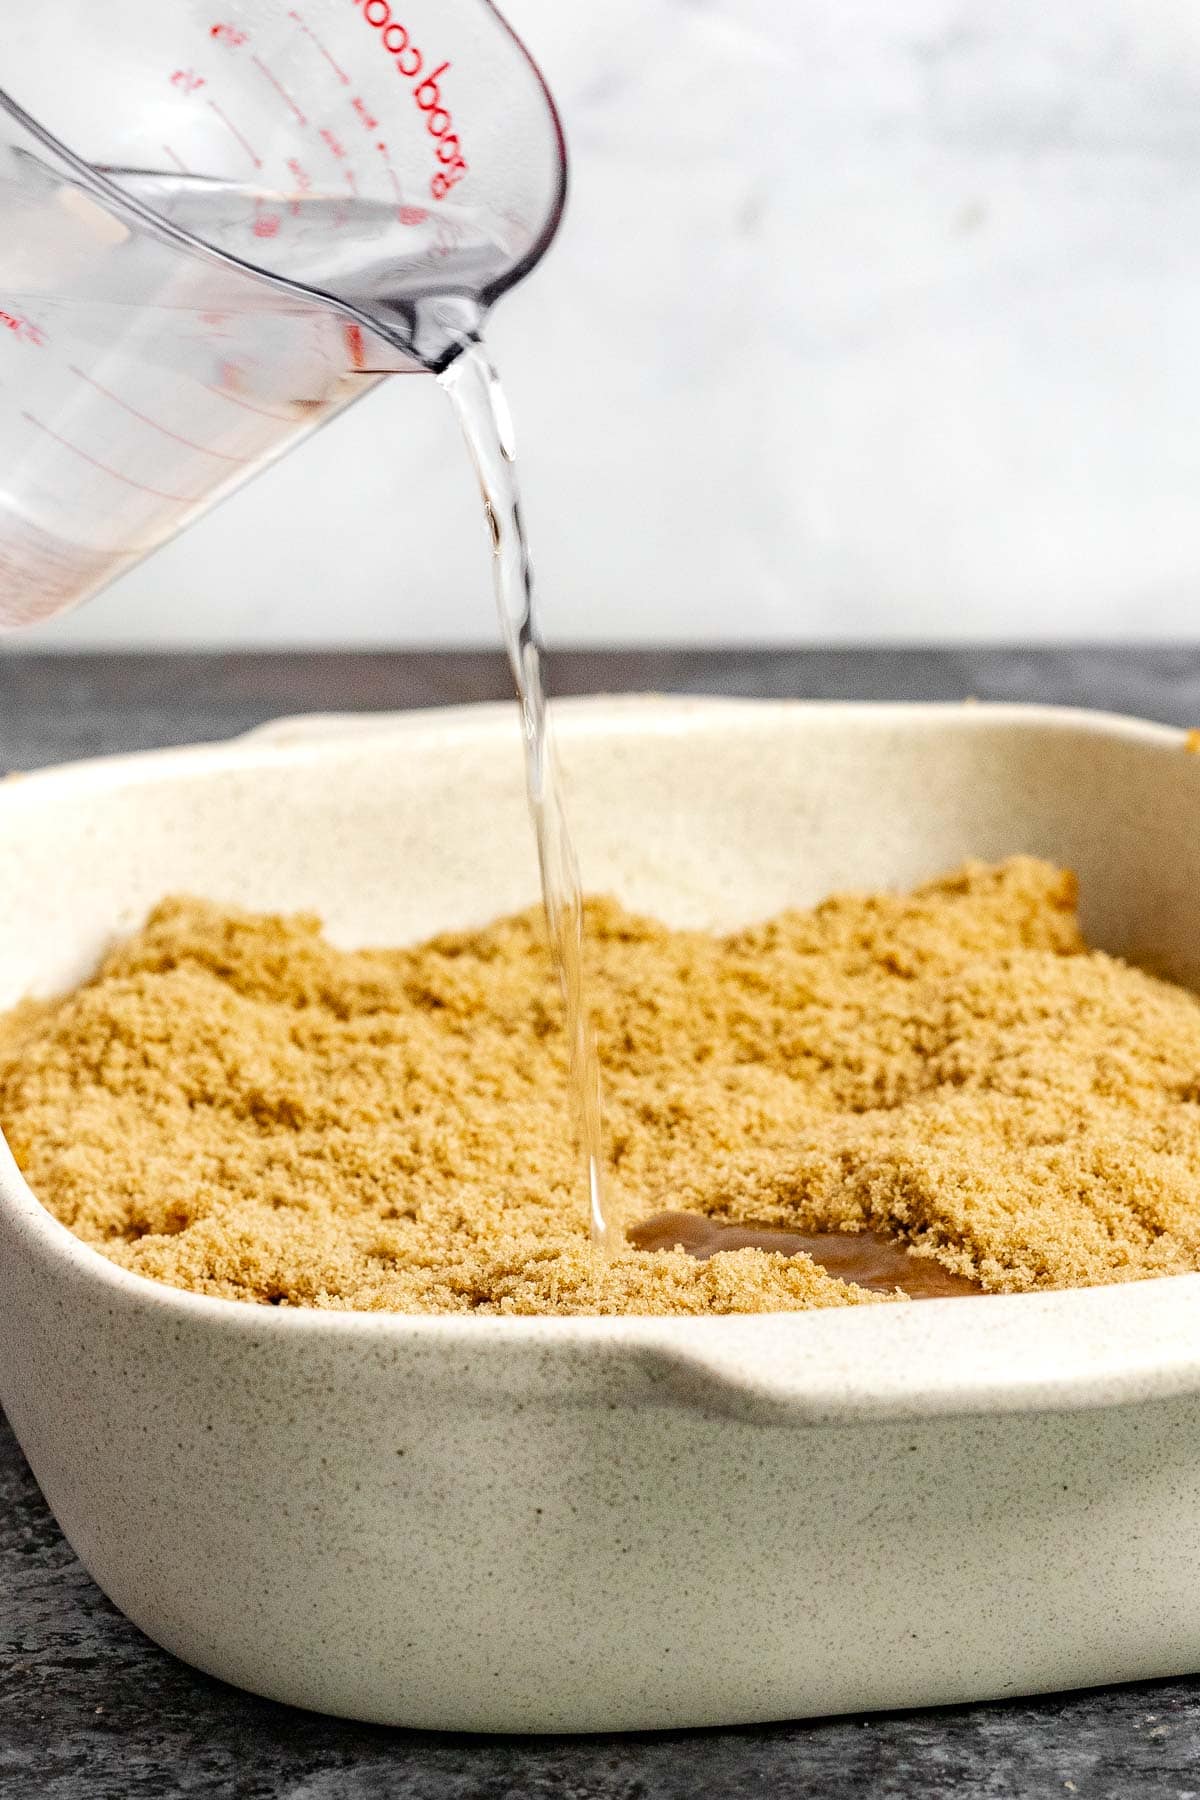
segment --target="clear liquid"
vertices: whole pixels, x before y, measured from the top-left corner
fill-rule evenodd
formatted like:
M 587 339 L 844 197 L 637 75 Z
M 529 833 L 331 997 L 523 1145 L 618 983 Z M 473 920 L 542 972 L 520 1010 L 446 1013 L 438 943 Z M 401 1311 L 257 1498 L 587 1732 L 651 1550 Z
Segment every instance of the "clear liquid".
M 132 201 L 206 243 L 255 259 L 262 222 L 269 222 L 270 266 L 279 276 L 336 294 L 378 324 L 380 341 L 370 344 L 338 314 L 291 291 L 256 290 L 251 307 L 243 281 L 114 216 L 33 154 L 24 156 L 19 183 L 0 179 L 0 234 L 29 247 L 24 279 L 32 306 L 0 332 L 0 626 L 50 615 L 92 593 L 353 397 L 382 370 L 440 365 L 462 345 L 440 378 L 456 410 L 480 483 L 493 543 L 493 570 L 501 624 L 519 698 L 528 786 L 550 943 L 565 1002 L 576 1129 L 581 1147 L 593 1242 L 608 1247 L 619 1233 L 602 1181 L 602 1108 L 598 1060 L 584 995 L 580 882 L 550 739 L 529 554 L 518 493 L 511 422 L 497 376 L 476 336 L 482 291 L 500 245 L 488 219 L 449 205 L 422 207 L 413 222 L 406 210 L 320 193 L 298 195 L 168 172 L 108 171 Z M 82 241 L 92 252 L 76 267 L 68 254 Z M 19 474 L 19 488 L 9 492 L 7 471 Z
M 481 342 L 471 343 L 439 378 L 453 404 L 478 477 L 493 547 L 493 576 L 502 632 L 517 690 L 523 734 L 527 790 L 537 846 L 548 934 L 565 1006 L 575 1124 L 585 1173 L 592 1241 L 599 1249 L 610 1250 L 621 1234 L 603 1178 L 601 1081 L 598 1057 L 584 989 L 582 896 L 577 859 L 568 824 L 547 712 L 542 648 L 534 602 L 533 575 L 516 474 L 514 434 L 503 390 Z

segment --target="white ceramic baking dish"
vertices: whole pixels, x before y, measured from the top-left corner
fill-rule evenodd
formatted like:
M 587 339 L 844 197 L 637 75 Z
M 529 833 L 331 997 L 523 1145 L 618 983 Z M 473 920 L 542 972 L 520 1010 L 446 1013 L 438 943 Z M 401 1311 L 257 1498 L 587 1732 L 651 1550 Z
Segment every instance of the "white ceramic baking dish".
M 1200 1669 L 1200 1276 L 1065 1293 L 713 1320 L 414 1319 L 263 1310 L 176 1292 L 111 1267 L 42 1211 L 4 1150 L 0 1172 L 0 1396 L 61 1527 L 101 1587 L 153 1638 L 192 1663 L 264 1695 L 349 1715 L 416 1726 L 528 1731 L 684 1726 L 970 1699 Z M 599 701 L 563 706 L 558 720 L 589 886 L 676 921 L 723 927 L 848 886 L 909 883 L 972 856 L 1038 852 L 1077 867 L 1093 939 L 1188 979 L 1200 945 L 1200 764 L 1178 732 L 1110 717 L 1027 708 L 854 706 L 671 700 Z M 317 908 L 338 940 L 393 942 L 486 919 L 536 896 L 513 713 L 487 707 L 368 722 L 299 722 L 238 743 L 82 764 L 0 784 L 0 1003 L 72 982 L 165 891 L 187 889 L 254 906 Z

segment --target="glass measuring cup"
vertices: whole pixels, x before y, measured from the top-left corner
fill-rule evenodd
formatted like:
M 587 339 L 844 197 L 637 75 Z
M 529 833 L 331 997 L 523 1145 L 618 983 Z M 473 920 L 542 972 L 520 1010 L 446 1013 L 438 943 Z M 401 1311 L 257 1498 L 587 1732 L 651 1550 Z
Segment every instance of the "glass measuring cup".
M 46 618 L 96 591 L 391 372 L 440 371 L 453 359 L 494 300 L 534 265 L 555 233 L 565 194 L 565 153 L 558 118 L 538 70 L 488 0 L 119 0 L 81 10 L 69 0 L 44 0 L 6 27 L 0 97 L 0 627 Z

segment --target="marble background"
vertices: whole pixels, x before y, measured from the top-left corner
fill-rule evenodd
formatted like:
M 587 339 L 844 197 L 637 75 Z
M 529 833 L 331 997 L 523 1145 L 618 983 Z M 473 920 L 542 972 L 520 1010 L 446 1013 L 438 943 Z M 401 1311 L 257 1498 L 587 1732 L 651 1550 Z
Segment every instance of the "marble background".
M 802 642 L 1191 636 L 1200 586 L 1200 8 L 1188 0 L 608 0 L 507 0 L 506 13 L 541 61 L 562 106 L 574 160 L 568 222 L 546 263 L 497 310 L 493 340 L 517 413 L 547 630 L 555 642 Z M 482 524 L 447 405 L 431 381 L 399 379 L 80 612 L 26 639 L 30 645 L 494 643 Z

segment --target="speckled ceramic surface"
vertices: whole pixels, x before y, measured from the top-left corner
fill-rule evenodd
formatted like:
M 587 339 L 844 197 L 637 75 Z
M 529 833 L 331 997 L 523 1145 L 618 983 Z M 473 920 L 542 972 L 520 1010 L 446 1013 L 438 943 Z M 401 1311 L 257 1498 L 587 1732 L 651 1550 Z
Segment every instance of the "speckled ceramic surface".
M 5 1151 L 0 1154 L 0 1396 L 61 1525 L 98 1583 L 148 1634 L 197 1666 L 276 1698 L 374 1720 L 459 1729 L 590 1730 L 703 1724 L 952 1701 L 1200 1668 L 1200 1276 L 1078 1292 L 762 1318 L 595 1320 L 413 1319 L 258 1310 L 180 1293 L 116 1270 L 41 1210 Z M 849 885 L 908 883 L 974 854 L 1045 853 L 1079 869 L 1093 938 L 1192 979 L 1200 940 L 1200 763 L 1177 732 L 1113 718 L 1025 708 L 920 708 L 653 700 L 584 702 L 560 708 L 559 738 L 579 821 L 585 884 L 676 921 L 723 927 Z M 537 891 L 511 710 L 485 708 L 388 720 L 287 723 L 237 744 L 80 765 L 0 784 L 0 1003 L 70 983 L 165 890 L 188 888 L 253 906 L 316 907 L 340 942 L 401 941 L 528 903 Z

